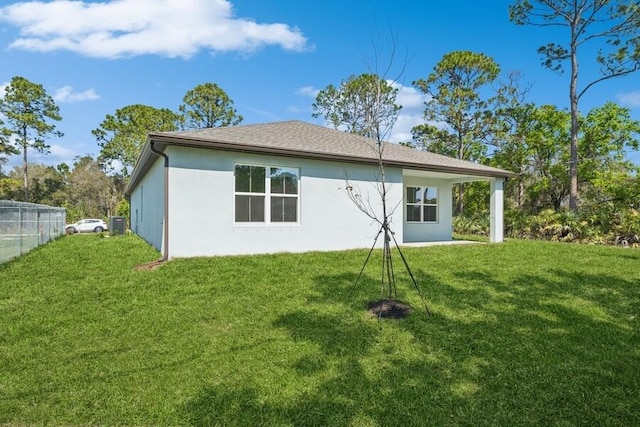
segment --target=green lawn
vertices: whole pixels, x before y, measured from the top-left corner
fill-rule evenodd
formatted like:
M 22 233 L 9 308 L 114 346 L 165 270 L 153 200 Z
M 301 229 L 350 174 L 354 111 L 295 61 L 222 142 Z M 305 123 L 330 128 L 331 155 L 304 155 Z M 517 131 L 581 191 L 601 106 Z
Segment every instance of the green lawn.
M 541 425 L 640 426 L 640 250 L 524 241 L 504 243 L 404 249 L 434 316 L 428 317 L 397 259 L 400 298 L 417 308 L 406 320 L 378 320 L 365 312 L 366 302 L 379 298 L 379 253 L 370 262 L 361 285 L 350 296 L 350 289 L 368 251 L 176 260 L 152 271 L 134 271 L 133 266 L 159 258 L 155 251 L 133 235 L 110 238 L 77 235 L 64 237 L 0 267 L 0 425 L 138 425 L 339 426 L 454 425 L 487 426 Z

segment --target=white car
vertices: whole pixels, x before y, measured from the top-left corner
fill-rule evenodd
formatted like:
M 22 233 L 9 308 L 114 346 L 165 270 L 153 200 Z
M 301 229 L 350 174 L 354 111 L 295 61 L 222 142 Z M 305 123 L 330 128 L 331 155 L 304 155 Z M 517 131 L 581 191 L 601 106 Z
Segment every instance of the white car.
M 94 232 L 99 233 L 104 231 L 108 229 L 107 224 L 101 219 L 83 219 L 75 223 L 66 225 L 65 228 L 65 233 L 70 234 L 85 232 Z

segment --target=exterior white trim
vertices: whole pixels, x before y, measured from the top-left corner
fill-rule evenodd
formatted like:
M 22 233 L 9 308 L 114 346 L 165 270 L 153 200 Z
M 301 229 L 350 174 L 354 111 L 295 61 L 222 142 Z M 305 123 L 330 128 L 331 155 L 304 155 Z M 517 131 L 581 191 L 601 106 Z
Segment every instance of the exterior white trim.
M 504 241 L 504 197 L 503 192 L 504 178 L 493 178 L 490 182 L 490 242 L 497 243 Z

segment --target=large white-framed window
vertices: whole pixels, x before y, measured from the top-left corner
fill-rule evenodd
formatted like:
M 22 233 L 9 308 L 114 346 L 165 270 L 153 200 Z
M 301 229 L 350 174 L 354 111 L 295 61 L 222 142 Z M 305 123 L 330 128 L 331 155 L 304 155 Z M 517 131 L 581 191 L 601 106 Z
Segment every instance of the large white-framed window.
M 235 223 L 276 224 L 286 224 L 299 223 L 299 190 L 300 173 L 299 168 L 261 166 L 236 164 L 234 172 L 235 178 Z
M 407 222 L 421 222 L 434 223 L 438 221 L 438 191 L 436 187 L 420 187 L 406 186 L 406 199 L 405 203 L 406 207 L 406 216 Z

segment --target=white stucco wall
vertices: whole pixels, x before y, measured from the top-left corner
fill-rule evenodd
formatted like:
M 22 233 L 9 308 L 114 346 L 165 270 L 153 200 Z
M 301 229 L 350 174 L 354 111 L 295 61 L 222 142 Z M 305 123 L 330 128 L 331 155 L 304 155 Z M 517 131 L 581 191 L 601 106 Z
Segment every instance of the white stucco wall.
M 131 229 L 159 251 L 163 251 L 164 192 L 164 159 L 158 158 L 154 164 L 141 181 L 132 192 L 130 196 L 130 201 Z
M 354 206 L 345 193 L 345 177 L 349 178 L 351 185 L 370 197 L 374 207 L 380 207 L 375 185 L 377 176 L 375 167 L 354 165 L 338 162 L 332 162 L 251 154 L 187 149 L 179 147 L 169 147 L 166 152 L 170 157 L 169 218 L 169 258 L 177 257 L 333 250 L 371 247 L 380 228 Z M 234 168 L 236 164 L 300 168 L 300 184 L 299 224 L 272 225 L 256 224 L 234 224 Z M 393 206 L 402 200 L 402 170 L 395 168 L 386 168 L 387 182 L 392 184 L 388 198 Z M 392 219 L 392 226 L 397 236 L 402 236 L 403 209 L 399 206 Z
M 407 222 L 406 213 L 406 208 L 403 201 L 403 210 L 402 217 L 404 222 L 403 227 L 404 232 L 403 237 L 404 242 L 418 242 L 441 241 L 452 240 L 452 183 L 448 180 L 438 179 L 423 177 L 405 176 L 403 188 L 410 187 L 434 187 L 438 188 L 437 222 L 433 223 L 425 223 Z M 407 194 L 405 190 L 402 194 Z

